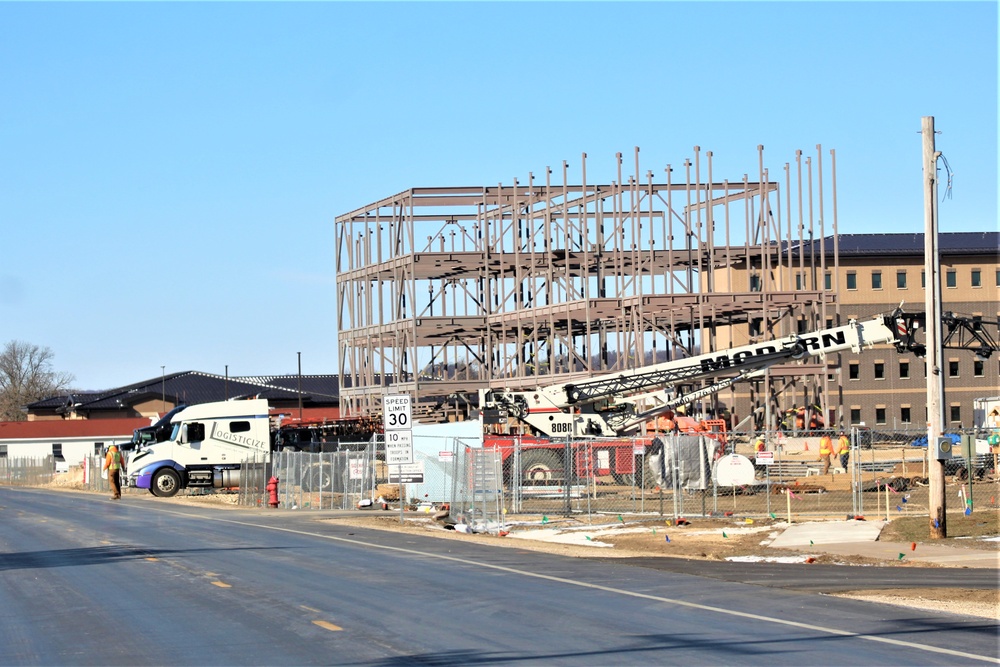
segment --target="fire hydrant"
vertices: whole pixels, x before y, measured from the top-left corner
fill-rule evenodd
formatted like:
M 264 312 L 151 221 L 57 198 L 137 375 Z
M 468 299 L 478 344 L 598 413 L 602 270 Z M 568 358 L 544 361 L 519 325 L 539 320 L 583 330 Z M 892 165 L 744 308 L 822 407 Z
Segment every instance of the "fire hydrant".
M 265 487 L 269 495 L 268 503 L 270 507 L 277 508 L 279 504 L 278 495 L 277 496 L 279 480 L 276 476 L 272 476 Z

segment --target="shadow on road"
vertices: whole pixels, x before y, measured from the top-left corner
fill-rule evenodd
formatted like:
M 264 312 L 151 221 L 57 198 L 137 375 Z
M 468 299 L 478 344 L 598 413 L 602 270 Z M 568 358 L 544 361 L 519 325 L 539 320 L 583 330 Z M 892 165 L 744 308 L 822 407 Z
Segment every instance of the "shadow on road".
M 0 571 L 23 569 L 36 569 L 103 564 L 130 560 L 173 556 L 203 552 L 282 549 L 287 547 L 237 547 L 218 549 L 152 549 L 123 545 L 109 545 L 105 546 L 0 554 Z

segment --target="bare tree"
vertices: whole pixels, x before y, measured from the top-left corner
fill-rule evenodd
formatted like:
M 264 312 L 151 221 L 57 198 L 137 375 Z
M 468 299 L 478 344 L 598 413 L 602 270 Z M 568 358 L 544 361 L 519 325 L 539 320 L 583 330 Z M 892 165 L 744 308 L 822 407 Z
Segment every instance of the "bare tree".
M 52 369 L 52 361 L 54 354 L 49 347 L 42 347 L 21 341 L 14 340 L 6 343 L 0 355 L 0 421 L 22 421 L 27 418 L 22 409 L 27 404 L 50 397 L 68 389 L 75 378 L 71 374 L 57 372 Z

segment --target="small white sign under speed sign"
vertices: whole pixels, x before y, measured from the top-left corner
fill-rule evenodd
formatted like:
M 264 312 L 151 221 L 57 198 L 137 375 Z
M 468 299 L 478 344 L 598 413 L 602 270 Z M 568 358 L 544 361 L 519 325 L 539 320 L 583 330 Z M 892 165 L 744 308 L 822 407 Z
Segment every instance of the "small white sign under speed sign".
M 389 395 L 383 397 L 383 425 L 385 430 L 394 430 L 409 429 L 412 427 L 411 420 L 411 397 L 408 395 Z
M 399 464 L 406 464 L 413 463 L 413 455 L 412 434 L 410 430 L 396 430 L 394 431 L 386 431 L 385 436 L 386 464 L 390 465 Z

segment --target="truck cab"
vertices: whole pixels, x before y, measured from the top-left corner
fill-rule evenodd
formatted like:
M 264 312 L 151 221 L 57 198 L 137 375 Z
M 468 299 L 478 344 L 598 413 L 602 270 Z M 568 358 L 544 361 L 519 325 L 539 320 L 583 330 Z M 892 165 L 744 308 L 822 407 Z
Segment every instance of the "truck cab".
M 171 497 L 184 488 L 226 488 L 239 486 L 241 463 L 248 459 L 268 462 L 271 449 L 270 422 L 267 401 L 257 399 L 199 404 L 185 408 L 175 413 L 170 420 L 171 431 L 166 440 L 149 444 L 132 455 L 128 464 L 127 485 L 147 489 L 155 496 Z

